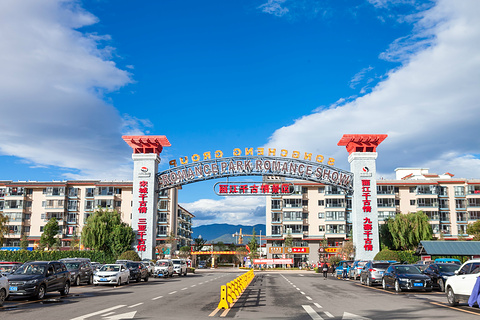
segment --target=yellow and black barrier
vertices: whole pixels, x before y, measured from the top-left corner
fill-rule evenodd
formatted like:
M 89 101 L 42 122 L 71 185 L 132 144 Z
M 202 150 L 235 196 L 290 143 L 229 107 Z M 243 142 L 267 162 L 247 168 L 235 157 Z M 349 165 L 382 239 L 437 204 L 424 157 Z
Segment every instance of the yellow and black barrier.
M 220 301 L 218 305 L 217 309 L 229 309 L 238 299 L 245 289 L 246 289 L 253 279 L 255 275 L 253 269 L 252 269 L 228 283 L 221 286 L 221 294 Z

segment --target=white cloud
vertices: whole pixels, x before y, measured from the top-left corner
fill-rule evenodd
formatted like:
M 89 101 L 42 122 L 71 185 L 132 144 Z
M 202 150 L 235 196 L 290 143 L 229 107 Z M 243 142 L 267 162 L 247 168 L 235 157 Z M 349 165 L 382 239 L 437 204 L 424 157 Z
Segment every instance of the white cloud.
M 283 16 L 289 12 L 289 9 L 281 6 L 287 1 L 285 0 L 268 0 L 268 2 L 259 6 L 258 8 L 259 8 L 264 12 L 270 14 L 272 14 L 279 17 Z
M 255 224 L 265 224 L 265 197 L 253 197 L 248 196 L 244 197 L 237 197 L 233 196 L 229 197 L 224 197 L 219 200 L 207 199 L 203 199 L 190 203 L 183 203 L 180 205 L 196 216 L 194 220 L 195 226 L 216 223 L 220 222 L 232 224 L 254 225 Z
M 391 175 L 396 167 L 430 167 L 431 172 L 442 173 L 449 171 L 459 177 L 480 177 L 479 161 L 474 155 L 480 153 L 480 145 L 478 141 L 480 130 L 478 123 L 480 116 L 480 35 L 480 2 L 472 0 L 461 0 L 457 1 L 441 0 L 434 7 L 421 13 L 421 18 L 417 23 L 415 31 L 423 36 L 431 33 L 430 44 L 417 50 L 404 51 L 400 46 L 395 54 L 402 56 L 403 66 L 393 71 L 368 94 L 340 106 L 336 105 L 296 120 L 293 125 L 278 129 L 271 137 L 268 146 L 319 153 L 336 158 L 338 167 L 348 168 L 346 149 L 335 145 L 345 133 L 385 133 L 389 135 L 379 148 L 378 171 L 385 176 Z
M 122 163 L 129 163 L 131 151 L 121 138 L 124 121 L 115 108 L 103 100 L 102 93 L 116 90 L 132 81 L 130 73 L 119 69 L 111 59 L 114 49 L 103 42 L 110 40 L 109 35 L 86 34 L 79 32 L 78 28 L 96 23 L 99 19 L 84 10 L 73 0 L 21 0 L 5 0 L 0 2 L 0 42 L 2 46 L 0 53 L 0 108 L 2 115 L 0 119 L 0 154 L 24 158 L 34 166 L 57 166 L 65 168 L 75 168 L 73 173 L 66 169 L 65 178 L 93 177 L 99 179 L 118 177 L 131 178 L 131 170 L 119 167 Z

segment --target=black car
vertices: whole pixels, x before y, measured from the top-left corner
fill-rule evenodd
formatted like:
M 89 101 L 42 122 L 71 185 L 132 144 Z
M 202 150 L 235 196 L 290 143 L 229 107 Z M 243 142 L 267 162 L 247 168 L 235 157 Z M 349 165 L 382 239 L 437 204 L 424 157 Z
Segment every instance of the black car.
M 429 265 L 424 271 L 425 274 L 431 278 L 433 283 L 433 287 L 438 288 L 441 292 L 445 292 L 445 284 L 448 276 L 454 276 L 455 271 L 459 269 L 460 265 L 453 263 L 434 263 Z
M 421 290 L 432 291 L 432 280 L 428 276 L 424 274 L 414 265 L 410 265 L 394 264 L 387 268 L 382 278 L 382 283 L 383 289 L 388 289 L 388 287 L 394 287 L 397 292 L 401 292 L 403 290 Z
M 36 261 L 25 263 L 13 273 L 8 275 L 10 296 L 31 296 L 42 300 L 47 292 L 59 291 L 61 295 L 68 295 L 70 288 L 70 274 L 63 262 L 57 261 Z
M 66 266 L 71 276 L 71 281 L 72 285 L 78 286 L 82 283 L 93 284 L 93 279 L 94 269 L 90 263 L 89 259 L 75 258 L 67 258 L 63 259 L 60 259 Z
M 149 274 L 148 269 L 143 263 L 139 262 L 127 262 L 126 265 L 127 267 L 130 271 L 130 280 L 136 280 L 136 282 L 140 282 L 142 278 L 145 282 L 149 280 Z

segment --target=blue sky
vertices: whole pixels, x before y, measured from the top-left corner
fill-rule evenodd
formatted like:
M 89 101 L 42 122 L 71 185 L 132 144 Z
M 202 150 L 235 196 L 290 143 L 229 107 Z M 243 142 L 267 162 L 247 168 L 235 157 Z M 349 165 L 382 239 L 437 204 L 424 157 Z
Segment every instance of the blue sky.
M 229 156 L 234 148 L 267 146 L 322 154 L 336 159 L 335 166 L 348 170 L 347 152 L 336 144 L 344 133 L 385 133 L 389 135 L 379 148 L 378 171 L 381 177 L 392 178 L 397 167 L 422 167 L 436 173 L 452 172 L 456 177 L 479 178 L 480 52 L 480 3 L 474 0 L 438 1 L 391 0 L 243 0 L 185 1 L 65 0 L 25 1 L 5 0 L 0 3 L 0 62 L 2 70 L 0 77 L 0 180 L 34 180 L 43 181 L 73 179 L 130 180 L 132 176 L 131 150 L 120 137 L 126 134 L 166 135 L 172 145 L 162 153 L 161 169 L 166 169 L 168 160 L 219 149 Z M 264 222 L 264 198 L 220 198 L 213 193 L 213 181 L 184 186 L 179 201 L 197 216 L 196 224 L 220 222 L 252 224 Z

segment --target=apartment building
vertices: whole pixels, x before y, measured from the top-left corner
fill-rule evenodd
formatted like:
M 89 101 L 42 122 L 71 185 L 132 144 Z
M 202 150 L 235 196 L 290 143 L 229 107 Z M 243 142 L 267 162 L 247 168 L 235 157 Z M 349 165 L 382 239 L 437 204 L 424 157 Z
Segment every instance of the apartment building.
M 102 181 L 90 180 L 88 181 L 62 181 L 42 182 L 30 181 L 26 182 L 0 181 L 0 213 L 9 218 L 8 232 L 3 243 L 3 247 L 19 247 L 22 235 L 27 235 L 31 247 L 37 246 L 46 223 L 53 217 L 57 218 L 60 226 L 59 236 L 62 247 L 69 247 L 71 242 L 75 235 L 80 236 L 87 219 L 98 208 L 118 211 L 123 221 L 131 225 L 133 200 L 132 191 L 132 182 Z M 191 240 L 191 224 L 193 215 L 184 209 L 178 206 L 178 189 L 170 189 L 163 192 L 164 196 L 159 198 L 158 213 L 157 243 L 161 243 L 167 235 L 172 233 L 176 239 L 179 231 L 182 235 L 177 238 L 185 244 Z M 182 227 L 176 227 L 180 220 Z M 168 210 L 162 210 L 164 205 Z
M 268 258 L 281 258 L 285 253 L 294 258 L 294 262 L 314 262 L 319 260 L 318 252 L 321 242 L 326 240 L 332 255 L 351 234 L 351 203 L 352 195 L 337 187 L 304 181 L 287 181 L 294 184 L 294 192 L 290 195 L 268 196 L 266 202 L 267 254 Z M 389 217 L 394 217 L 398 214 L 405 214 L 422 210 L 430 217 L 434 237 L 449 240 L 461 238 L 472 238 L 465 232 L 468 224 L 480 219 L 480 179 L 458 179 L 449 173 L 441 175 L 431 174 L 425 169 L 399 168 L 396 172 L 396 180 L 377 180 L 378 221 L 381 225 Z M 287 253 L 283 242 L 289 233 L 293 238 L 293 248 Z M 269 177 L 264 179 L 265 183 L 277 183 L 284 178 Z

